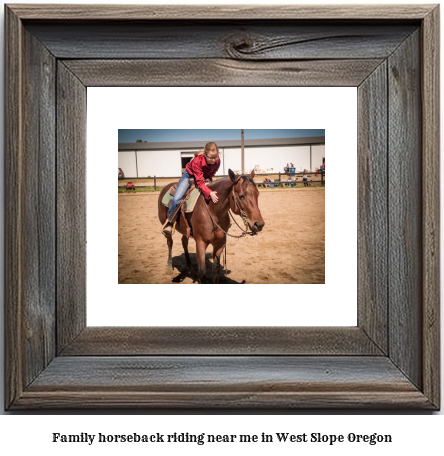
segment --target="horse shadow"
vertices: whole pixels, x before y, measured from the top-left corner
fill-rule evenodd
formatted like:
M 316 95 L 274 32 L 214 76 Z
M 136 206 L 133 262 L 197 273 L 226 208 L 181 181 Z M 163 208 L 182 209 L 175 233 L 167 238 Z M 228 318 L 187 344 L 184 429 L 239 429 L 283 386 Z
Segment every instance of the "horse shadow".
M 199 275 L 198 276 L 197 257 L 196 253 L 189 253 L 191 261 L 191 270 L 189 271 L 187 267 L 185 253 L 182 254 L 173 258 L 173 268 L 179 272 L 179 275 L 175 276 L 172 280 L 173 283 L 181 283 L 187 278 L 191 278 L 194 283 L 198 283 Z M 205 258 L 205 262 L 207 273 L 207 283 L 213 283 L 213 273 L 212 269 L 213 265 L 212 261 L 213 253 L 206 253 Z M 219 283 L 222 284 L 244 284 L 245 280 L 238 282 L 231 279 L 226 275 L 232 272 L 228 269 L 224 274 L 222 265 L 221 264 L 219 276 L 220 276 Z

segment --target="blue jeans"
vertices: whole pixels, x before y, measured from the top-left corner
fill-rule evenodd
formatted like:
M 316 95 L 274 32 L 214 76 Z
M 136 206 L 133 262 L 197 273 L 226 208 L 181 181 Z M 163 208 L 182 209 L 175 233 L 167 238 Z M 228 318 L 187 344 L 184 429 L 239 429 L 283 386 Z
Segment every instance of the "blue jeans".
M 179 182 L 174 196 L 170 207 L 168 211 L 168 220 L 174 212 L 182 200 L 182 199 L 189 187 L 189 183 L 188 180 L 194 176 L 189 173 L 186 168 Z

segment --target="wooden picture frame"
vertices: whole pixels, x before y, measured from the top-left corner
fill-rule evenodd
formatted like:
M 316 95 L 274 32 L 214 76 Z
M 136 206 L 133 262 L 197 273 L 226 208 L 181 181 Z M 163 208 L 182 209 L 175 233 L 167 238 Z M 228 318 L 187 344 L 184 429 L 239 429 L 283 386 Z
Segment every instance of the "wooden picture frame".
M 222 7 L 42 5 L 6 5 L 6 229 L 6 409 L 61 408 L 357 408 L 440 409 L 439 293 L 439 7 L 435 5 L 290 6 L 268 7 L 230 6 Z M 275 328 L 239 327 L 201 328 L 86 328 L 85 189 L 86 87 L 124 85 L 203 85 L 358 86 L 358 327 Z

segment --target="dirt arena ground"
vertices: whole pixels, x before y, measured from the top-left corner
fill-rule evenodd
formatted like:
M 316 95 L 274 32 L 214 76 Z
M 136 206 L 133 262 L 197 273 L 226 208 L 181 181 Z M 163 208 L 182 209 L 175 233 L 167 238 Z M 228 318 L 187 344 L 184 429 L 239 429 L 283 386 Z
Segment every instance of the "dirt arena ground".
M 295 189 L 260 189 L 259 206 L 266 225 L 257 236 L 248 236 L 238 240 L 228 237 L 227 248 L 227 275 L 221 275 L 220 283 L 255 284 L 314 284 L 325 283 L 325 187 Z M 161 227 L 157 213 L 157 204 L 159 192 L 148 193 L 118 194 L 119 216 L 119 228 L 118 277 L 119 283 L 148 284 L 197 283 L 197 264 L 194 239 L 190 239 L 189 250 L 194 269 L 191 274 L 186 274 L 186 263 L 181 241 L 181 235 L 177 232 L 173 237 L 173 272 L 166 269 L 168 250 L 165 237 L 161 233 Z M 206 256 L 208 278 L 212 280 L 212 247 L 209 245 Z M 230 230 L 230 234 L 240 235 L 240 229 L 233 224 Z

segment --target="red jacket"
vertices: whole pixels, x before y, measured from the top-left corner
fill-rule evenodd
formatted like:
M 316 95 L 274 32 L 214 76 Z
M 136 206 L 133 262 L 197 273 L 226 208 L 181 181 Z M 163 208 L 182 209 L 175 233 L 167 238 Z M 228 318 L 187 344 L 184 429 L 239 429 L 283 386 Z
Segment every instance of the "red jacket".
M 220 158 L 217 159 L 215 163 L 211 164 L 207 164 L 204 154 L 195 157 L 186 165 L 186 169 L 190 174 L 194 175 L 197 185 L 204 195 L 206 199 L 209 199 L 211 191 L 205 184 L 205 179 L 208 179 L 212 181 L 212 177 L 216 174 L 220 166 Z

